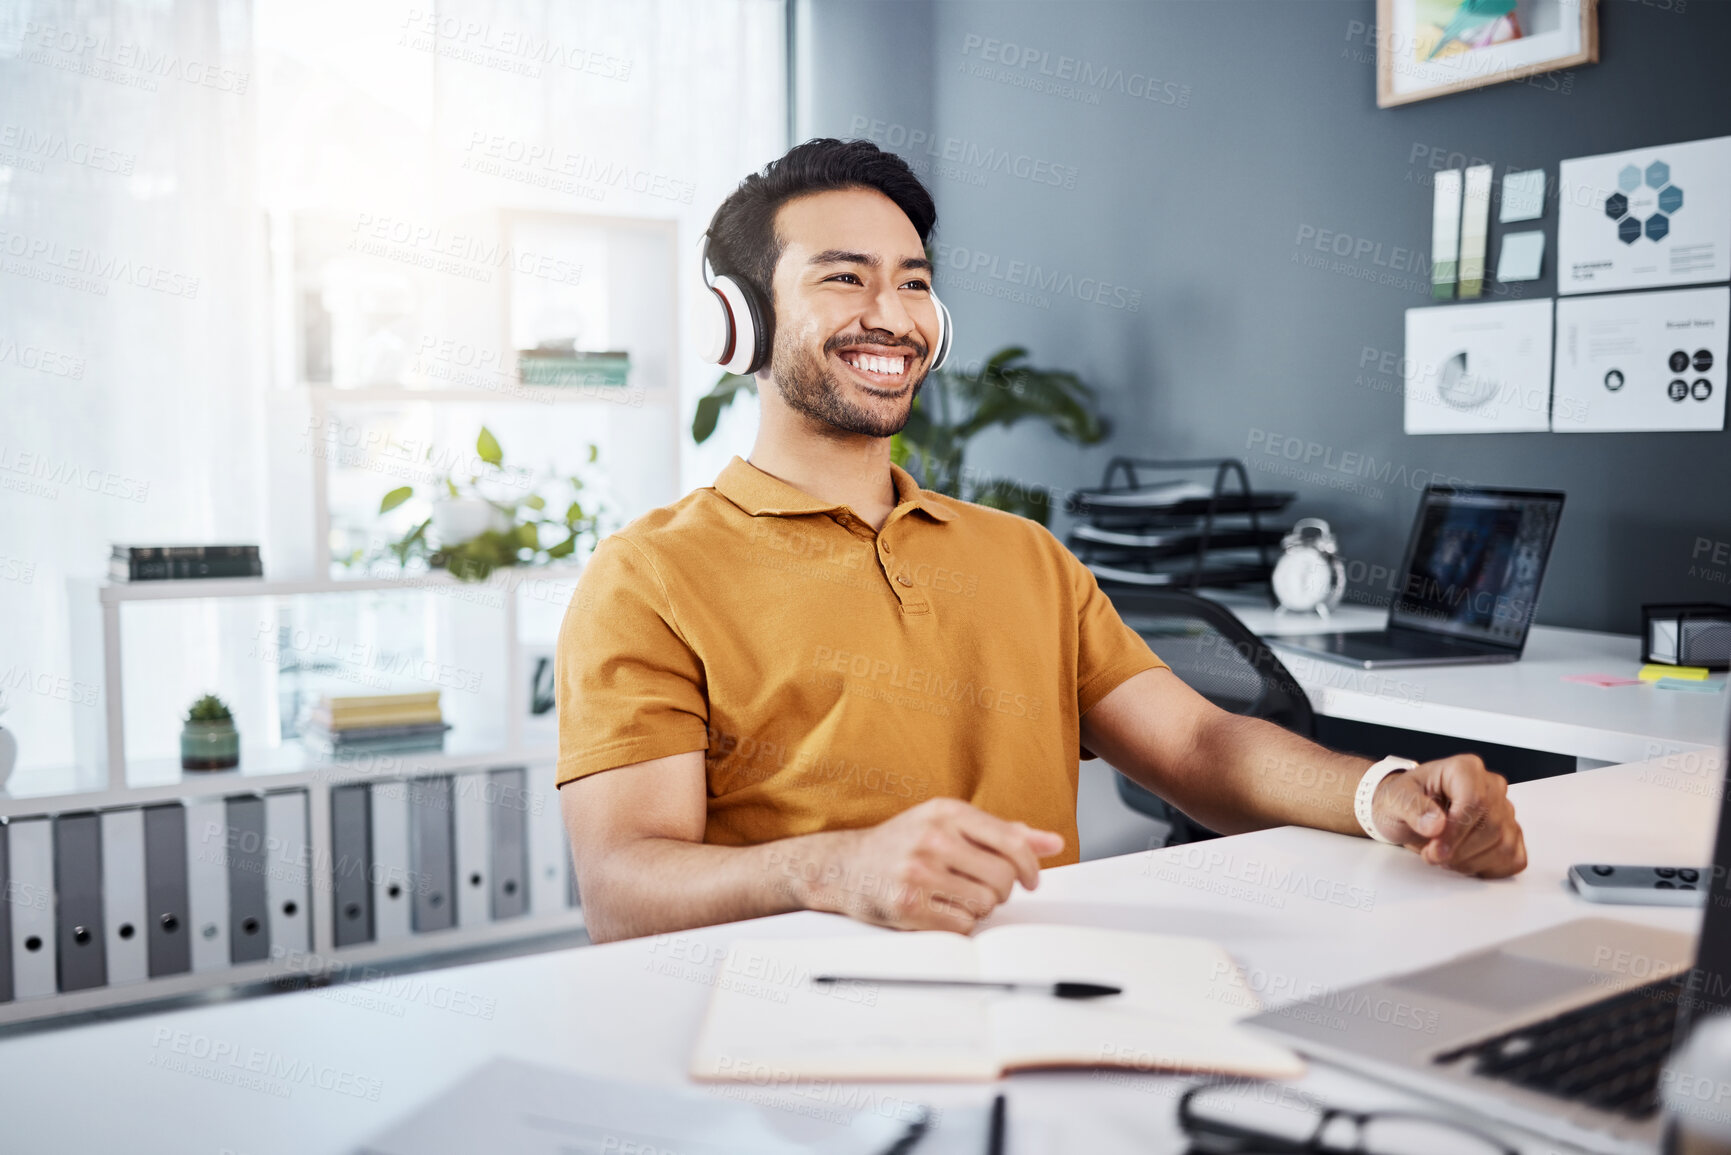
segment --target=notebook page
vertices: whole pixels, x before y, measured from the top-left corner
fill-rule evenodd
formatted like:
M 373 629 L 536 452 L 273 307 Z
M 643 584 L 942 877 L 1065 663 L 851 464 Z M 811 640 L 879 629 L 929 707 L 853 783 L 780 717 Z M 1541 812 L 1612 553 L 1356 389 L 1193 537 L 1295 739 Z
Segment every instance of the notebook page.
M 732 944 L 717 970 L 708 1010 L 689 1071 L 695 1079 L 769 1084 L 789 1080 L 977 1080 L 995 1077 L 987 1012 L 991 996 L 952 988 L 918 989 L 869 984 L 816 985 L 808 981 L 815 974 L 853 974 L 877 977 L 976 978 L 979 971 L 971 939 L 943 932 L 916 932 L 816 940 L 740 940 Z
M 1215 943 L 1192 937 L 1068 926 L 1013 924 L 984 931 L 975 938 L 982 978 L 1049 983 L 1058 980 L 1096 982 L 1123 987 L 1123 994 L 1082 1002 L 1031 993 L 996 999 L 990 1011 L 994 1052 L 1004 1069 L 1046 1066 L 1118 1066 L 1151 1070 L 1195 1069 L 1268 1077 L 1289 1077 L 1302 1071 L 1302 1064 L 1291 1051 L 1234 1027 L 1233 1023 L 1259 1009 L 1229 954 Z

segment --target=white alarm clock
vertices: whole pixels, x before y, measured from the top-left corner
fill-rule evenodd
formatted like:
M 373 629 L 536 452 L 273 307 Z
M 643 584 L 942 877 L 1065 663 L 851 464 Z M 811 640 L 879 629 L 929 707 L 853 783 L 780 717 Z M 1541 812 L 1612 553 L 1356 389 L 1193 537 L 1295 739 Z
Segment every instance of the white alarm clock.
M 1273 569 L 1271 584 L 1282 611 L 1297 613 L 1315 612 L 1325 617 L 1340 602 L 1346 586 L 1345 567 L 1340 559 L 1337 542 L 1328 524 L 1321 519 L 1304 518 L 1279 542 L 1284 553 Z

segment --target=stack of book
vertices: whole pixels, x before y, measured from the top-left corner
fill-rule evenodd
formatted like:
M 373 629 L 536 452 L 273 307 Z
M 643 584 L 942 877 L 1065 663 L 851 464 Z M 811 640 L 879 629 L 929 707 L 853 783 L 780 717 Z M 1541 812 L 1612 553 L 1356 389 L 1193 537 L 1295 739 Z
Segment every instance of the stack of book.
M 629 354 L 623 351 L 584 351 L 574 349 L 572 341 L 559 342 L 545 342 L 533 350 L 518 350 L 518 365 L 523 385 L 534 386 L 623 388 L 628 384 L 630 368 Z
M 439 690 L 369 696 L 322 696 L 312 711 L 303 733 L 303 744 L 316 753 L 334 757 L 367 753 L 420 751 L 442 749 L 445 732 L 452 728 L 442 720 Z
M 109 574 L 111 581 L 130 581 L 263 576 L 258 545 L 214 545 L 138 546 L 117 544 L 112 546 Z

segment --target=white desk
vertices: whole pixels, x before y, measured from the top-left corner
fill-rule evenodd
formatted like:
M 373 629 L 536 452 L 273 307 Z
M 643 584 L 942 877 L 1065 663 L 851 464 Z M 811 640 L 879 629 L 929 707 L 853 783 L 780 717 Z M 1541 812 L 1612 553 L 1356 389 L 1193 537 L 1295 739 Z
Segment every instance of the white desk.
M 1315 712 L 1324 716 L 1568 755 L 1592 765 L 1628 763 L 1667 754 L 1711 752 L 1723 741 L 1729 692 L 1701 693 L 1661 689 L 1651 686 L 1604 688 L 1561 681 L 1565 674 L 1610 673 L 1633 678 L 1640 665 L 1640 642 L 1635 637 L 1535 625 L 1518 663 L 1366 671 L 1277 646 L 1276 654 L 1306 691 Z M 1254 632 L 1268 639 L 1288 634 L 1385 628 L 1387 611 L 1345 604 L 1325 623 L 1316 618 L 1279 614 L 1257 598 L 1219 597 Z
M 489 1056 L 507 1054 L 609 1077 L 681 1086 L 716 951 L 733 937 L 890 933 L 809 912 L 654 939 L 554 952 L 393 978 L 381 989 L 338 986 L 0 1038 L 0 1145 L 8 1151 L 337 1155 L 419 1104 Z M 1411 854 L 1358 839 L 1289 828 L 1051 869 L 1034 895 L 1019 895 L 1001 911 L 1001 919 L 1129 927 L 1209 936 L 1229 947 L 1268 1002 L 1411 968 L 1568 918 L 1604 913 L 1572 897 L 1561 880 L 1568 864 L 1585 860 L 1699 862 L 1709 859 L 1717 776 L 1692 770 L 1620 766 L 1523 784 L 1513 789 L 1527 829 L 1531 867 L 1517 879 L 1482 883 L 1426 867 Z M 1181 1151 L 1172 1115 L 1179 1081 L 1143 1073 L 1019 1075 L 1009 1079 L 1012 1153 Z M 1371 910 L 1353 909 L 1256 885 L 1270 866 L 1291 866 L 1374 893 Z M 877 1087 L 877 1093 L 942 1104 L 980 1101 L 981 1087 L 951 1086 Z M 1688 931 L 1699 916 L 1688 910 L 1627 908 L 1618 916 Z M 1309 1084 L 1326 1092 L 1346 1078 L 1318 1068 Z M 257 1076 L 225 1058 L 259 1055 Z

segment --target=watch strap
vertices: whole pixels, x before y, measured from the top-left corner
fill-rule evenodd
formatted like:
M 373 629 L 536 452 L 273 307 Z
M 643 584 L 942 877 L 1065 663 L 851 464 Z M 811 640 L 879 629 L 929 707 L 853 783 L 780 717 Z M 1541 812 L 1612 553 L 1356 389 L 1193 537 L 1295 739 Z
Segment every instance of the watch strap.
M 1391 774 L 1417 768 L 1419 763 L 1410 759 L 1394 756 L 1388 756 L 1369 767 L 1361 778 L 1356 791 L 1354 801 L 1354 811 L 1359 824 L 1370 838 L 1380 842 L 1392 844 L 1394 840 L 1387 838 L 1378 831 L 1374 822 L 1373 802 L 1376 791 L 1382 780 Z

